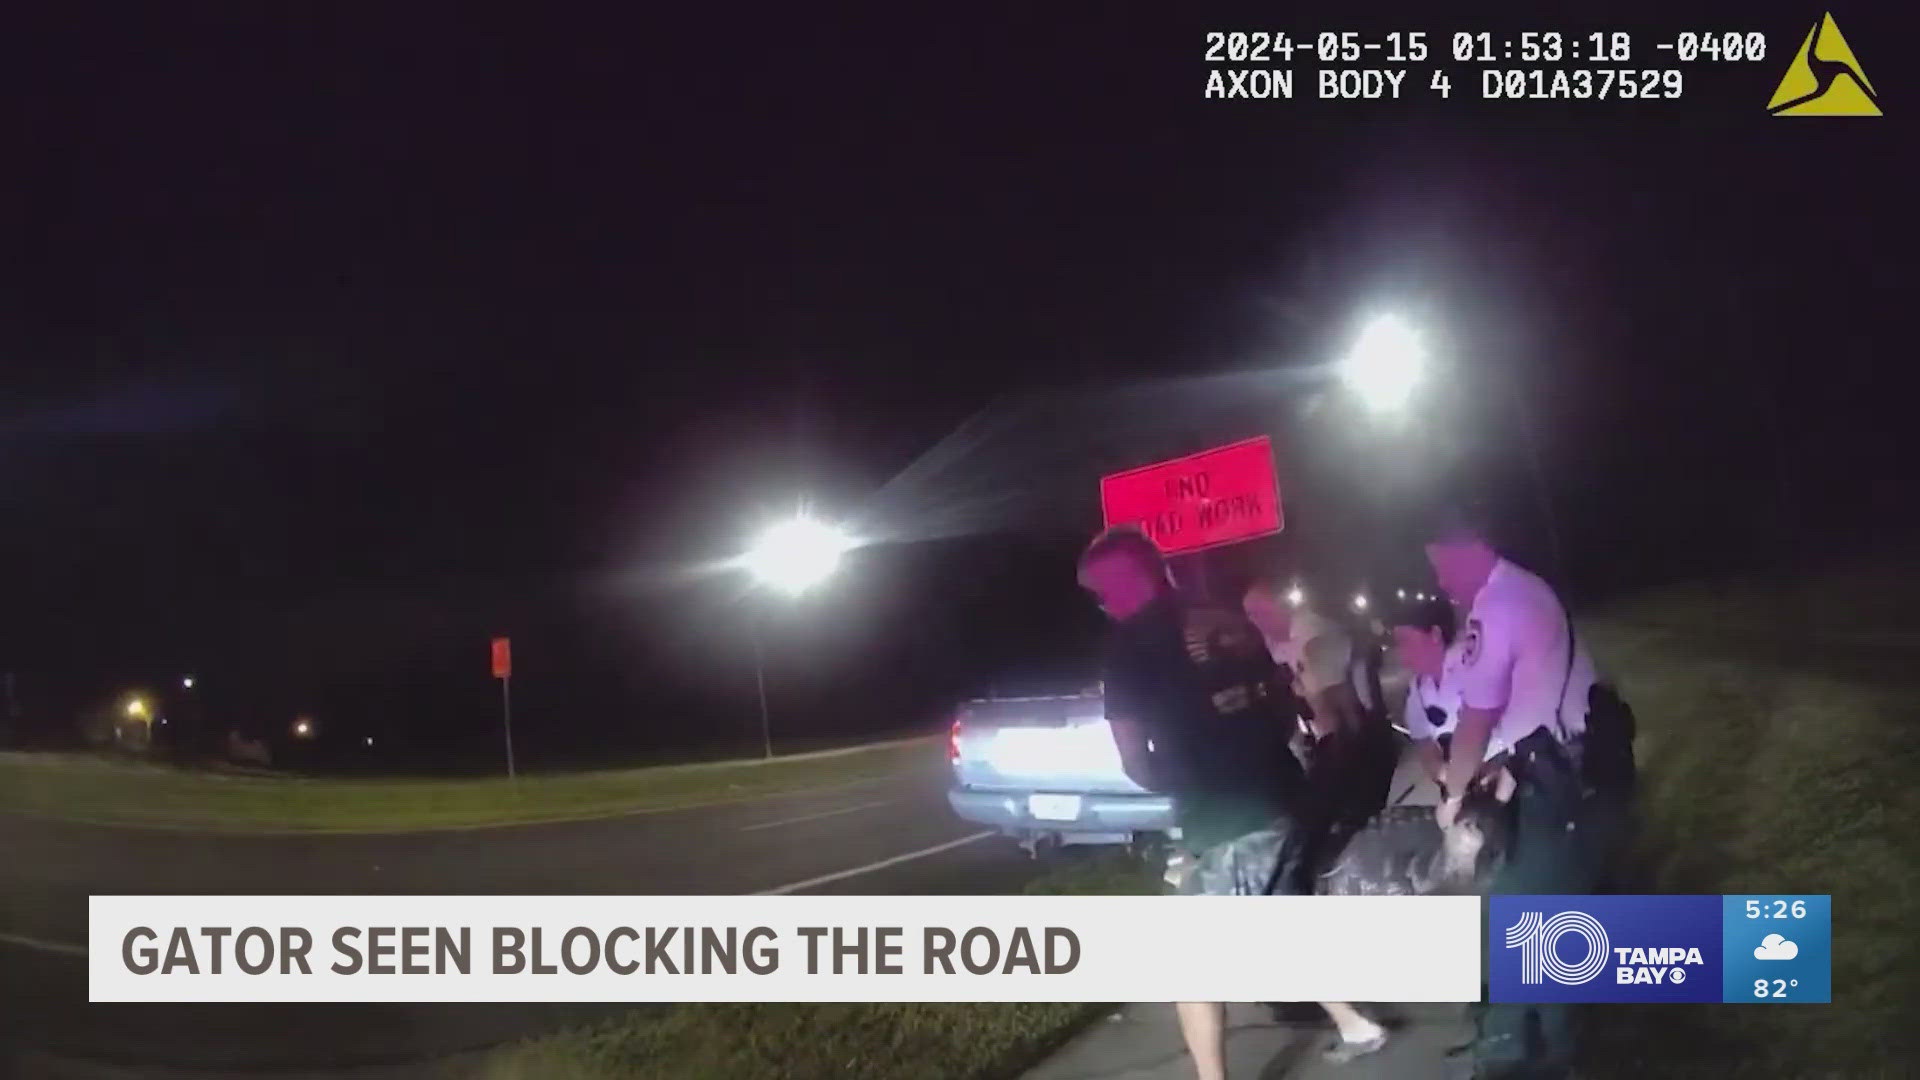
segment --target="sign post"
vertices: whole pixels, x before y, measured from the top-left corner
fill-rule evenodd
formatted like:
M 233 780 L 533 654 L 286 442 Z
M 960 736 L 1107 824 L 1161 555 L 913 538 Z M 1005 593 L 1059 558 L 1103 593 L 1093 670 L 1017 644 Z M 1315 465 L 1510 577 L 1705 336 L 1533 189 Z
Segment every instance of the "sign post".
M 510 639 L 506 637 L 495 637 L 491 643 L 491 661 L 493 677 L 500 681 L 502 689 L 504 736 L 507 769 L 510 780 L 517 780 L 514 758 L 511 725 L 510 685 L 511 673 L 511 654 Z
M 1184 572 L 1182 586 L 1210 600 L 1207 576 L 1198 556 L 1204 551 L 1278 533 L 1285 525 L 1270 439 L 1263 436 L 1102 477 L 1101 482 L 1102 507 L 1106 526 L 1136 525 Z

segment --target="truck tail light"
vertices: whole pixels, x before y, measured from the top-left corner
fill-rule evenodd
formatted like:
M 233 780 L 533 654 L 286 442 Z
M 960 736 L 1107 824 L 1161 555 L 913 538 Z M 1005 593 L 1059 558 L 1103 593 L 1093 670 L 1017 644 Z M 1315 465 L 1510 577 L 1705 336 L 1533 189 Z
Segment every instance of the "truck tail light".
M 960 754 L 960 738 L 962 723 L 961 719 L 955 718 L 950 729 L 947 751 L 947 755 L 950 762 L 959 760 Z

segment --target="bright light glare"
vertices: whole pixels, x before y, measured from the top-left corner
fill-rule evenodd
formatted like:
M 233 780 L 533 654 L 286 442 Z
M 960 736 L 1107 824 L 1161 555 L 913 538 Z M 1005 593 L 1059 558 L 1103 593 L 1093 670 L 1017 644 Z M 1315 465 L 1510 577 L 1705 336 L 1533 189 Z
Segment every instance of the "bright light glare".
M 834 528 L 806 517 L 800 517 L 778 524 L 767 530 L 744 558 L 744 564 L 763 584 L 791 595 L 797 595 L 821 583 L 834 572 L 843 556 L 854 545 L 850 539 Z
M 1425 364 L 1425 348 L 1418 334 L 1402 319 L 1391 315 L 1377 317 L 1366 325 L 1341 367 L 1342 377 L 1371 408 L 1382 411 L 1396 410 L 1405 403 L 1419 379 Z
M 1404 589 L 1396 589 L 1396 598 L 1402 600 L 1406 600 L 1406 593 Z
M 373 739 L 370 735 L 364 739 L 364 744 L 370 748 L 373 744 Z
M 138 719 L 146 719 L 149 715 L 149 710 L 146 701 L 139 697 L 130 698 L 125 707 L 126 714 L 129 718 Z
M 312 734 L 313 728 L 309 720 L 303 718 L 296 721 L 293 726 L 293 732 L 295 736 L 302 738 L 307 738 Z
M 186 689 L 192 689 L 196 683 L 192 676 L 186 676 L 182 678 L 182 686 Z
M 1290 606 L 1297 607 L 1301 606 L 1305 600 L 1304 591 L 1297 585 L 1290 588 L 1286 596 L 1287 601 Z
M 1075 778 L 1090 775 L 1114 775 L 1123 767 L 1108 724 L 1082 720 L 1043 729 L 1009 727 L 992 732 L 982 755 L 995 770 L 1007 775 L 1040 775 Z
M 1353 600 L 1353 605 L 1356 611 L 1366 611 L 1368 604 L 1367 597 L 1363 594 L 1357 594 Z

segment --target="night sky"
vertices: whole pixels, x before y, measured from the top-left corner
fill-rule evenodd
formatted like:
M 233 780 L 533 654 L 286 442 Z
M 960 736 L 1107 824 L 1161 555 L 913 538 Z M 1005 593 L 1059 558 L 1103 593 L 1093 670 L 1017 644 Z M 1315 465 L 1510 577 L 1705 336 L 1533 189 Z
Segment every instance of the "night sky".
M 4 660 L 40 734 L 67 731 L 72 710 L 131 686 L 194 671 L 226 717 L 266 731 L 300 708 L 424 753 L 466 748 L 496 720 L 485 638 L 515 635 L 521 732 L 557 753 L 749 736 L 754 724 L 748 620 L 762 613 L 778 725 L 815 734 L 922 724 L 983 680 L 1076 671 L 1100 625 L 1072 585 L 1072 554 L 1099 523 L 1099 474 L 1263 432 L 1279 446 L 1289 523 L 1284 539 L 1229 556 L 1230 570 L 1299 568 L 1331 590 L 1412 582 L 1411 507 L 1443 482 L 1469 481 L 1512 509 L 1517 549 L 1544 552 L 1514 410 L 1533 417 L 1562 528 L 1568 589 L 1586 599 L 1737 566 L 1839 553 L 1911 527 L 1907 322 L 1892 320 L 1911 180 L 1893 161 L 1895 121 L 1778 121 L 1760 110 L 1780 64 L 1755 65 L 1720 85 L 1753 106 L 1585 113 L 1556 102 L 1448 110 L 1203 101 L 1200 22 L 912 13 L 497 18 L 470 5 L 150 5 L 21 32 L 10 74 L 25 115 L 8 159 L 14 285 L 0 302 L 9 378 L 0 406 Z M 711 565 L 802 497 L 880 537 L 818 598 L 768 607 Z M 1404 423 L 1384 429 L 1338 392 L 1326 364 L 1368 310 L 1409 311 L 1431 330 L 1441 370 Z M 1873 76 L 1897 68 L 1864 9 L 1835 11 Z M 1750 22 L 1786 54 L 1815 9 Z

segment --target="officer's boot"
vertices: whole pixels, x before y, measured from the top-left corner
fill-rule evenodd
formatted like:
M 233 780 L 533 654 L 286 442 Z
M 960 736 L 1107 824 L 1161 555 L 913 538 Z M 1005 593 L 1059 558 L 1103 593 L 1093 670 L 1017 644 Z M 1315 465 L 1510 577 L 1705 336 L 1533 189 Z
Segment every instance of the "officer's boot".
M 1534 1006 L 1530 1018 L 1528 1055 L 1531 1065 L 1529 1076 L 1536 1076 L 1543 1080 L 1563 1080 L 1571 1074 L 1574 1058 L 1574 1020 L 1572 1007 L 1564 1004 Z
M 1480 1012 L 1475 1027 L 1475 1038 L 1462 1055 L 1470 1060 L 1473 1080 L 1506 1080 L 1525 1076 L 1524 1069 L 1529 1063 L 1530 1051 L 1538 1041 L 1529 1037 L 1533 1027 L 1532 1006 L 1507 1003 L 1488 1003 Z

